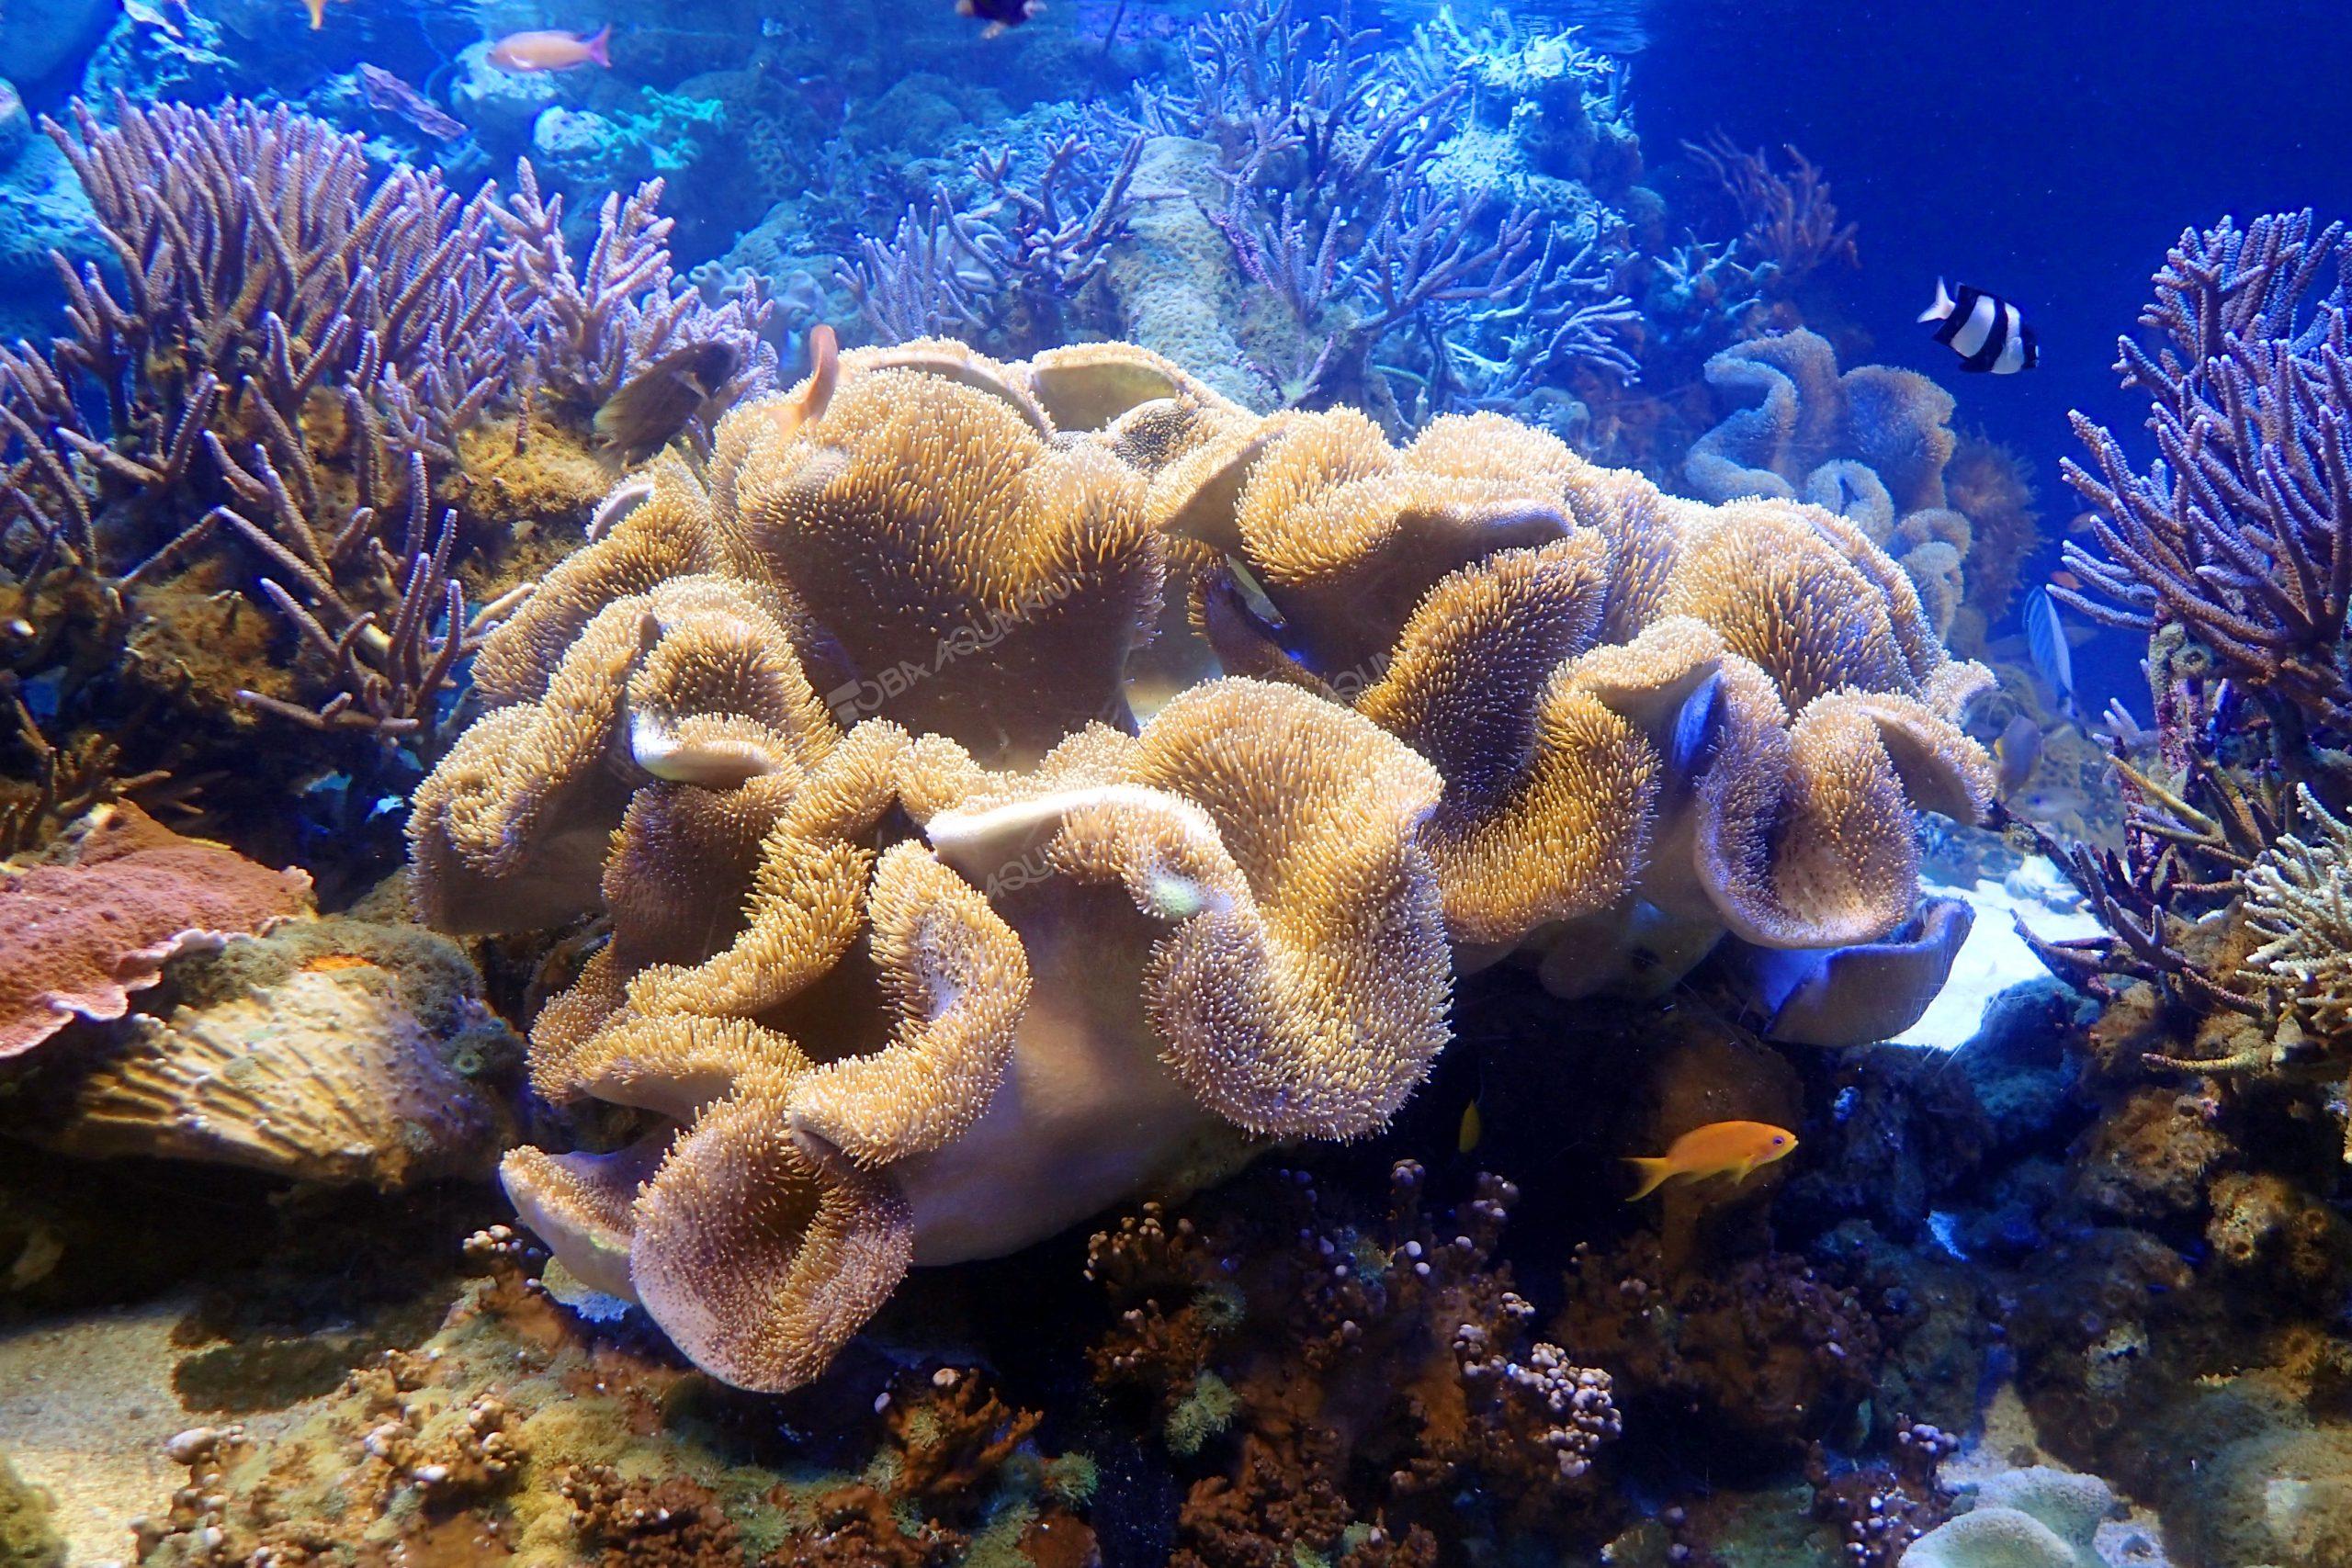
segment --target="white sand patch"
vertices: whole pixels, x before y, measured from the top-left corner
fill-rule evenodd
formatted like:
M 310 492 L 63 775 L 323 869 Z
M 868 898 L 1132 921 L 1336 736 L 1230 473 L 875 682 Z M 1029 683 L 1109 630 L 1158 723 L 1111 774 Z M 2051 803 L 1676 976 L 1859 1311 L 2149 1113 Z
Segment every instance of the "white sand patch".
M 131 1519 L 167 1515 L 173 1491 L 187 1482 L 187 1467 L 170 1462 L 162 1450 L 169 1438 L 194 1426 L 225 1424 L 227 1417 L 192 1414 L 183 1407 L 172 1385 L 173 1368 L 187 1350 L 172 1344 L 172 1328 L 194 1306 L 193 1299 L 179 1295 L 125 1309 L 74 1314 L 0 1331 L 0 1448 L 22 1479 L 45 1490 L 52 1500 L 52 1527 L 67 1540 L 69 1568 L 126 1563 L 135 1554 Z M 309 1409 L 308 1402 L 282 1411 L 237 1417 L 256 1441 L 266 1442 Z
M 2058 940 L 2099 934 L 2101 928 L 2046 858 L 2035 856 L 2004 884 L 1984 879 L 1966 888 L 1930 884 L 1934 890 L 1964 897 L 1975 909 L 1974 922 L 1942 991 L 1917 1021 L 1894 1043 L 1943 1050 L 1956 1049 L 1975 1037 L 1993 1001 L 2014 987 L 2049 978 L 2049 971 L 2018 933 L 2015 921 L 2021 917 L 2039 939 Z

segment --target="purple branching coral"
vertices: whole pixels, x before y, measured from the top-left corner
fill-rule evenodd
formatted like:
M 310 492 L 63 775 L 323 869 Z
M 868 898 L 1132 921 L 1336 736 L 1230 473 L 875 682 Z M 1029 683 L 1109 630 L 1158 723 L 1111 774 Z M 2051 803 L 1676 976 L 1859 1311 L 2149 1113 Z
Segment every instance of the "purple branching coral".
M 508 242 L 500 254 L 499 287 L 506 310 L 528 348 L 529 365 L 538 382 L 589 413 L 616 393 L 636 371 L 683 347 L 716 340 L 735 347 L 737 370 L 711 400 L 722 405 L 775 381 L 775 353 L 758 337 L 769 306 L 756 282 L 723 305 L 713 306 L 675 273 L 667 242 L 674 221 L 658 212 L 664 182 L 650 180 L 628 197 L 610 192 L 599 211 L 596 236 L 583 266 L 574 268 L 561 228 L 563 197 L 542 200 L 535 172 L 527 161 L 518 164 L 516 195 L 491 210 Z
M 1786 291 L 1826 265 L 1857 265 L 1856 228 L 1851 222 L 1841 225 L 1827 180 L 1794 146 L 1784 147 L 1792 166 L 1786 175 L 1776 169 L 1764 151 L 1745 152 L 1718 131 L 1704 144 L 1683 142 L 1686 152 L 1720 183 L 1745 225 L 1734 246 L 1747 253 L 1747 269 L 1762 292 Z
M 1291 0 L 1258 0 L 1204 19 L 1192 35 L 1190 91 L 1137 95 L 1146 129 L 1209 143 L 1226 198 L 1206 215 L 1231 245 L 1241 275 L 1267 290 L 1291 320 L 1296 344 L 1290 366 L 1261 367 L 1285 404 L 1363 401 L 1414 423 L 1446 411 L 1504 406 L 1525 397 L 1541 379 L 1579 366 L 1632 381 L 1639 367 L 1624 343 L 1639 323 L 1631 301 L 1614 289 L 1614 252 L 1596 240 L 1578 245 L 1527 207 L 1491 210 L 1482 192 L 1433 186 L 1430 165 L 1457 127 L 1455 108 L 1469 88 L 1408 55 L 1388 59 L 1372 52 L 1378 35 L 1328 19 L 1298 20 Z
M 2316 232 L 2309 210 L 2184 233 L 2155 278 L 2155 298 L 2140 321 L 2157 339 L 2154 352 L 2123 338 L 2117 367 L 2125 388 L 2146 393 L 2158 460 L 2143 474 L 2113 434 L 2078 412 L 2071 416 L 2097 469 L 2068 461 L 2064 477 L 2096 508 L 2095 550 L 2070 541 L 2064 557 L 2086 588 L 2052 594 L 2095 622 L 2149 632 L 2177 623 L 2214 655 L 2233 677 L 2329 729 L 2352 728 L 2352 677 L 2347 677 L 2344 636 L 2352 587 L 2352 354 L 2346 344 L 2346 310 L 2352 308 L 2352 245 L 2341 222 Z
M 1300 18 L 1294 0 L 1250 0 L 1204 17 L 1190 31 L 1184 78 L 1162 91 L 1139 85 L 1130 117 L 1091 109 L 1084 133 L 1059 141 L 1026 179 L 1002 151 L 976 164 L 967 195 L 941 192 L 908 209 L 888 239 L 867 237 L 839 274 L 874 336 L 887 343 L 935 333 L 963 337 L 998 353 L 1027 353 L 1082 335 L 1135 332 L 1136 279 L 1097 291 L 1147 202 L 1182 202 L 1229 246 L 1231 279 L 1187 278 L 1202 301 L 1189 314 L 1230 317 L 1248 346 L 1206 352 L 1284 406 L 1359 402 L 1396 424 L 1417 424 L 1442 412 L 1509 406 L 1540 382 L 1577 370 L 1633 381 L 1639 313 L 1615 284 L 1623 249 L 1612 236 L 1582 232 L 1436 173 L 1439 156 L 1459 131 L 1469 83 L 1432 70 L 1428 57 L 1378 51 L 1379 35 L 1329 17 Z
M 2335 828 L 2348 791 L 2341 742 L 2352 716 L 2344 632 L 2352 567 L 2352 348 L 2346 348 L 2346 307 L 2352 304 L 2352 248 L 2340 223 L 2320 230 L 2309 211 L 2185 232 L 2154 278 L 2155 299 L 2140 318 L 2156 346 L 2122 340 L 2117 369 L 2127 388 L 2146 393 L 2158 457 L 2142 473 L 2111 431 L 2074 414 L 2094 466 L 2065 464 L 2066 479 L 2096 507 L 2095 550 L 2069 542 L 2064 558 L 2085 587 L 2052 594 L 2100 624 L 2144 631 L 2154 723 L 2138 756 L 2113 743 L 2126 798 L 2125 844 L 2120 853 L 2043 840 L 2108 925 L 2108 936 L 2036 946 L 2056 971 L 2115 996 L 2139 982 L 2170 1016 L 2187 1045 L 2145 1053 L 2153 1066 L 2207 1073 L 2273 1072 L 2340 1081 L 2352 1063 L 2352 1036 L 2334 990 L 2338 927 L 2312 917 L 2339 889 Z
M 1201 139 L 1216 146 L 1223 175 L 1229 183 L 1312 191 L 1329 207 L 1374 208 L 1388 197 L 1393 171 L 1424 165 L 1450 132 L 1447 113 L 1467 91 L 1464 84 L 1418 85 L 1383 68 L 1372 51 L 1380 35 L 1326 18 L 1299 20 L 1294 0 L 1250 0 L 1203 17 L 1187 41 L 1191 90 L 1157 95 L 1137 85 L 1139 116 L 1151 132 Z
M 978 336 L 989 330 L 982 306 L 996 289 L 994 236 L 942 196 L 935 195 L 926 209 L 909 208 L 888 241 L 862 238 L 858 259 L 842 266 L 838 276 L 855 300 L 867 330 L 879 343 L 893 344 L 928 336 Z
M 1112 246 L 1125 237 L 1139 195 L 1133 186 L 1144 138 L 1127 135 L 1113 159 L 1103 142 L 1073 134 L 1055 143 L 1034 179 L 1021 178 L 1012 152 L 1001 148 L 978 160 L 970 174 L 990 194 L 967 208 L 936 192 L 927 207 L 909 207 L 888 242 L 862 239 L 858 258 L 840 268 L 839 280 L 856 301 L 869 333 L 886 344 L 934 334 L 970 337 L 1012 353 L 1054 346 L 1073 336 L 1072 304 L 1106 267 Z
M 511 457 L 525 448 L 532 389 L 544 385 L 574 400 L 573 449 L 584 452 L 586 419 L 628 376 L 675 346 L 720 338 L 738 348 L 741 387 L 773 377 L 774 359 L 755 337 L 764 306 L 755 298 L 713 309 L 673 277 L 655 185 L 607 203 L 594 254 L 575 271 L 527 167 L 511 206 L 491 186 L 462 199 L 434 171 L 372 165 L 361 139 L 283 108 L 137 107 L 118 97 L 111 125 L 77 104 L 72 126 L 45 126 L 85 185 L 114 266 L 59 267 L 68 297 L 66 331 L 47 345 L 0 349 L 0 583 L 10 604 L 0 660 L 20 676 L 59 671 L 61 704 L 127 656 L 183 694 L 232 687 L 245 706 L 312 725 L 433 742 L 463 660 L 520 596 L 480 589 L 481 558 L 510 546 L 512 516 L 476 517 L 454 502 L 468 433 L 512 418 Z M 274 610 L 292 647 L 248 648 L 233 614 L 174 643 L 163 618 L 228 597 Z M 187 649 L 157 674 L 162 645 Z

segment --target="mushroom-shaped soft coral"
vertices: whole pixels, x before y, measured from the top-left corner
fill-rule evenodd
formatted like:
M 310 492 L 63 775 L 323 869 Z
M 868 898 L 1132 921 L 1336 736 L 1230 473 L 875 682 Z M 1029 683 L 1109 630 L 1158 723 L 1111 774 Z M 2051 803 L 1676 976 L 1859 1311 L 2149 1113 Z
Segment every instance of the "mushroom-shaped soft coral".
M 1444 796 L 1425 835 L 1443 891 L 1449 933 L 1463 947 L 1508 947 L 1547 922 L 1576 919 L 1611 906 L 1631 886 L 1647 851 L 1658 783 L 1659 759 L 1636 725 L 1575 682 L 1571 660 L 1590 646 L 1608 592 L 1608 550 L 1600 535 L 1588 531 L 1535 549 L 1507 551 L 1449 576 L 1431 591 L 1407 626 L 1385 677 L 1358 701 L 1358 710 L 1431 759 L 1444 781 Z
M 1725 969 L 1765 1015 L 1764 1035 L 1776 1041 L 1826 1046 L 1864 1045 L 1889 1039 L 1916 1022 L 1940 991 L 1973 924 L 1973 907 L 1958 897 L 1924 899 L 1915 916 L 1881 941 L 1832 949 L 1777 950 L 1736 944 Z
M 1392 447 L 1374 423 L 1351 409 L 1269 420 L 1254 433 L 1230 433 L 1223 442 L 1170 468 L 1154 486 L 1153 513 L 1166 527 L 1224 550 L 1247 563 L 1284 622 L 1283 644 L 1306 669 L 1328 682 L 1358 689 L 1378 676 L 1405 623 L 1428 592 L 1446 574 L 1506 548 L 1541 545 L 1564 536 L 1571 527 L 1552 466 L 1556 441 L 1495 415 L 1449 416 L 1438 420 L 1403 453 Z M 1557 464 L 1573 461 L 1558 446 Z
M 716 577 L 673 578 L 604 606 L 582 628 L 536 698 L 494 710 L 469 730 L 417 791 L 409 829 L 414 900 L 428 924 L 454 931 L 512 931 L 556 924 L 594 908 L 610 839 L 635 789 L 656 779 L 722 786 L 796 768 L 830 748 L 837 732 L 803 675 L 776 596 L 756 586 Z
M 1792 711 L 1826 692 L 1851 687 L 1917 694 L 1921 671 L 1915 670 L 1914 658 L 1942 663 L 1929 633 L 1907 638 L 1900 623 L 1917 618 L 1917 597 L 1905 583 L 1898 605 L 1866 558 L 1878 552 L 1816 508 L 1779 502 L 1742 501 L 1717 507 L 1688 528 L 1660 604 L 1664 614 L 1686 615 L 1713 627 L 1730 651 L 1754 662 L 1772 678 Z
M 910 1182 L 923 1258 L 981 1245 L 1008 1220 L 974 1214 L 977 1193 L 1018 1193 L 1035 1236 L 1152 1181 L 1182 1185 L 1238 1147 L 1232 1132 L 1281 1136 L 1352 1137 L 1378 1128 L 1419 1081 L 1444 1041 L 1449 975 L 1437 886 L 1416 837 L 1439 784 L 1427 764 L 1369 722 L 1293 688 L 1227 679 L 1179 695 L 1133 741 L 1100 728 L 1076 736 L 1030 775 L 986 774 L 942 741 L 919 747 L 907 800 L 940 857 L 987 892 L 1028 952 L 1036 980 L 1010 1083 L 971 1134 L 936 1153 Z
M 1943 471 L 1954 454 L 1951 395 L 1917 372 L 1878 366 L 1860 367 L 1840 374 L 1829 342 L 1808 331 L 1800 330 L 1733 346 L 1708 362 L 1706 378 L 1722 394 L 1755 400 L 1736 410 L 1692 445 L 1684 470 L 1693 492 L 1713 502 L 1756 497 L 1811 501 L 1855 523 L 1902 561 L 1929 603 L 1930 620 L 1939 629 L 1951 625 L 1961 563 L 1969 545 L 1966 520 L 1948 509 Z M 1927 548 L 1929 538 L 1940 539 L 1949 548 Z
M 1064 431 L 1102 431 L 1141 405 L 1168 399 L 1200 405 L 1227 405 L 1227 400 L 1166 356 L 1131 344 L 1112 342 L 1074 344 L 1046 350 L 1033 356 L 1023 367 L 1029 389 L 1056 428 Z
M 1941 473 L 1955 446 L 1948 423 L 1953 406 L 1950 394 L 1918 373 L 1873 365 L 1839 373 L 1833 346 L 1818 333 L 1799 330 L 1735 345 L 1712 358 L 1705 368 L 1709 384 L 1731 397 L 1753 399 L 1696 441 L 1686 462 L 1686 476 L 1702 498 L 1718 502 L 1747 496 L 1792 498 L 1804 493 L 1818 468 L 1843 460 L 1868 468 L 1899 513 L 1946 504 Z
M 1098 716 L 1124 715 L 1120 681 L 1128 651 L 1148 637 L 1157 614 L 1162 574 L 1159 543 L 1146 523 L 1141 479 L 1098 444 L 1055 445 L 1035 407 L 981 388 L 1020 389 L 1018 374 L 971 356 L 893 350 L 849 355 L 825 414 L 787 435 L 765 423 L 761 405 L 735 412 L 720 427 L 722 457 L 741 441 L 740 458 L 721 487 L 733 504 L 730 525 L 768 571 L 812 608 L 845 678 L 827 699 L 845 719 L 878 713 L 917 731 L 950 734 L 989 759 L 1034 760 L 1071 729 Z
M 558 564 L 515 614 L 503 622 L 475 660 L 474 686 L 477 696 L 492 708 L 540 698 L 566 653 L 598 613 L 616 601 L 639 595 L 672 579 L 707 573 L 727 574 L 740 563 L 729 559 L 726 535 L 715 528 L 711 496 L 680 460 L 667 457 L 616 492 L 616 497 L 640 491 L 643 497 L 606 535 Z M 771 608 L 789 615 L 789 607 L 772 598 Z
M 913 1218 L 890 1168 L 894 1163 L 953 1142 L 984 1113 L 1003 1083 L 1030 987 L 1023 948 L 979 895 L 914 844 L 902 844 L 883 856 L 874 874 L 867 912 L 892 1034 L 877 1052 L 811 1069 L 797 1066 L 787 1044 L 743 1032 L 734 1076 L 673 1146 L 637 1202 L 630 1272 L 639 1298 L 684 1350 L 718 1375 L 747 1387 L 785 1388 L 812 1377 L 890 1292 L 913 1255 Z M 669 1055 L 611 1054 L 586 1080 L 590 1093 L 610 1092 L 624 1077 L 639 1101 L 668 1081 L 681 1099 L 717 1088 L 712 1070 L 726 1060 L 694 1048 L 707 1027 L 672 1042 Z
M 1802 502 L 1753 500 L 1710 507 L 1667 499 L 1639 479 L 1594 468 L 1552 438 L 1491 415 L 1438 421 L 1401 454 L 1362 421 L 1336 414 L 1274 418 L 1249 431 L 1231 421 L 1154 479 L 1154 513 L 1231 558 L 1206 574 L 1195 597 L 1201 626 L 1227 669 L 1295 682 L 1353 705 L 1432 760 L 1447 785 L 1427 835 L 1461 956 L 1483 964 L 1522 946 L 1542 952 L 1544 983 L 1566 992 L 1670 983 L 1728 931 L 1779 947 L 1875 940 L 1906 918 L 1917 897 L 1914 806 L 1972 818 L 1986 803 L 1986 763 L 1955 722 L 1981 671 L 1948 659 L 1903 572 L 1853 524 Z
M 1768 677 L 1748 660 L 1727 657 L 1724 664 L 1724 710 L 1715 756 L 1699 784 L 1693 868 L 1705 896 L 1732 933 L 1758 945 L 1781 948 L 1839 946 L 1877 940 L 1906 919 L 1917 899 L 1917 852 L 1904 777 L 1884 740 L 1886 713 L 1897 733 L 1913 710 L 1888 710 L 1867 696 L 1842 692 L 1815 700 L 1791 724 Z M 1939 801 L 1982 800 L 1990 793 L 1979 750 L 1962 739 L 1951 747 L 1951 773 L 1935 773 L 1930 785 Z
M 534 1032 L 534 1076 L 544 1093 L 633 1106 L 679 1128 L 624 1156 L 514 1155 L 504 1173 L 517 1205 L 576 1275 L 637 1296 L 696 1361 L 729 1382 L 773 1390 L 812 1377 L 910 1263 L 944 1263 L 1013 1251 L 1139 1190 L 1179 1190 L 1222 1175 L 1263 1135 L 1350 1137 L 1378 1128 L 1419 1081 L 1445 1039 L 1450 968 L 1436 882 L 1418 838 L 1439 791 L 1430 767 L 1367 719 L 1292 687 L 1227 680 L 1183 693 L 1135 738 L 1098 725 L 1080 731 L 1027 772 L 990 772 L 941 736 L 910 746 L 892 725 L 864 724 L 800 777 L 759 842 L 739 919 L 715 926 L 701 964 L 636 961 L 675 943 L 671 913 L 625 898 L 612 877 L 613 940 Z M 689 819 L 764 787 L 755 779 L 727 792 L 654 784 L 641 790 L 616 844 L 616 867 L 669 847 L 647 803 L 713 795 Z M 865 846 L 895 798 L 923 834 L 875 853 Z
M 746 1021 L 794 1008 L 839 965 L 865 932 L 866 887 L 876 856 L 868 841 L 895 799 L 895 773 L 908 739 L 892 725 L 870 721 L 798 773 L 763 776 L 729 792 L 656 784 L 639 790 L 613 844 L 604 884 L 613 931 L 572 987 L 545 1008 L 532 1032 L 531 1074 L 538 1093 L 558 1100 L 578 1098 L 617 1050 L 628 1055 L 648 1021 Z M 730 1035 L 695 1035 L 697 1059 L 725 1058 Z M 684 1117 L 683 1109 L 633 1089 L 612 1098 Z

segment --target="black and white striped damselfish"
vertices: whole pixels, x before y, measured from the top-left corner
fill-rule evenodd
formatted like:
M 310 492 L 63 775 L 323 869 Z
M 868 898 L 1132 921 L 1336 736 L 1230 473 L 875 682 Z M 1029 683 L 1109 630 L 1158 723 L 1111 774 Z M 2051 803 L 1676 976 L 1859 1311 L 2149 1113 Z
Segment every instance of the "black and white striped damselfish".
M 1917 317 L 1919 321 L 1939 323 L 1932 337 L 1959 355 L 1963 371 L 2007 375 L 2037 367 L 2039 358 L 2035 331 L 2024 322 L 2018 306 L 1973 286 L 1962 284 L 1956 298 L 1947 290 L 1944 280 L 1939 279 L 1934 302 Z

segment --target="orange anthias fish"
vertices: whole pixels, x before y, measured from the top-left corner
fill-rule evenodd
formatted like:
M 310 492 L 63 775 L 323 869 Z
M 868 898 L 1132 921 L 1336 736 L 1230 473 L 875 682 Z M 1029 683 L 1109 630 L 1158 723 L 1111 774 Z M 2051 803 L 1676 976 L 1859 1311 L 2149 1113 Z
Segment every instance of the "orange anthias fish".
M 821 417 L 828 407 L 839 377 L 838 342 L 833 328 L 820 321 L 810 329 L 806 339 L 811 367 L 806 385 L 797 395 L 775 405 L 774 419 L 778 432 L 788 439 L 803 426 Z
M 1628 1160 L 1641 1175 L 1642 1184 L 1627 1201 L 1636 1201 L 1668 1183 L 1692 1183 L 1728 1174 L 1736 1184 L 1761 1167 L 1781 1159 L 1798 1145 L 1796 1134 L 1777 1125 L 1749 1121 L 1727 1121 L 1702 1125 L 1678 1137 L 1662 1156 Z
M 609 46 L 611 28 L 609 24 L 594 34 L 585 36 L 553 30 L 518 32 L 498 40 L 486 57 L 492 65 L 513 73 L 532 73 L 569 70 L 592 63 L 610 68 Z
M 306 9 L 309 15 L 311 30 L 322 30 L 327 0 L 304 0 Z

